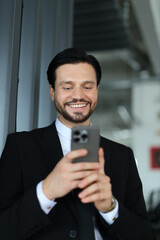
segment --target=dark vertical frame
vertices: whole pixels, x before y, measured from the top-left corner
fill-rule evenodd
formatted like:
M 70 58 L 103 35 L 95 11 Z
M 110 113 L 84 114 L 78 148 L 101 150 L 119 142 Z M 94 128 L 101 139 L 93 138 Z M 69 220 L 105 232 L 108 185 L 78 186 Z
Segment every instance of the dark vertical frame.
M 10 94 L 9 112 L 8 127 L 8 133 L 11 133 L 16 131 L 16 121 L 17 101 L 18 82 L 19 64 L 20 48 L 21 32 L 22 18 L 23 4 L 23 0 L 14 0 L 14 6 L 13 13 L 14 11 L 13 20 L 13 38 L 12 42 L 11 59 L 11 75 Z

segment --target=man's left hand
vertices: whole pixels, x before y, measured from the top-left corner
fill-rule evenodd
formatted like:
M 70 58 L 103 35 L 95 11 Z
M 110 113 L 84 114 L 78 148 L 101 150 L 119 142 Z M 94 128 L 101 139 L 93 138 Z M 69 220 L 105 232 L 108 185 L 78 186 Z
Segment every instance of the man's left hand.
M 106 174 L 105 176 L 104 167 L 104 153 L 102 148 L 100 148 L 99 151 L 99 155 L 100 169 L 99 169 L 90 175 L 80 181 L 78 188 L 83 189 L 78 195 L 81 200 L 82 203 L 89 203 L 94 202 L 95 206 L 99 211 L 103 212 L 107 210 L 111 205 L 112 199 L 112 193 L 110 179 Z

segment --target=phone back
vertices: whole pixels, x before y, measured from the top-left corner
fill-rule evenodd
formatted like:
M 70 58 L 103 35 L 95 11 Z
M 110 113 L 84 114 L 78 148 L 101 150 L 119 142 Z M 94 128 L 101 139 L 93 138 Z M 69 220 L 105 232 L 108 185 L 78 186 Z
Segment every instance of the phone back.
M 81 149 L 81 148 L 89 150 L 87 156 L 80 158 L 74 159 L 73 162 L 98 162 L 98 152 L 100 140 L 99 132 L 99 128 L 95 126 L 78 126 L 72 128 L 72 135 L 71 146 L 71 150 Z

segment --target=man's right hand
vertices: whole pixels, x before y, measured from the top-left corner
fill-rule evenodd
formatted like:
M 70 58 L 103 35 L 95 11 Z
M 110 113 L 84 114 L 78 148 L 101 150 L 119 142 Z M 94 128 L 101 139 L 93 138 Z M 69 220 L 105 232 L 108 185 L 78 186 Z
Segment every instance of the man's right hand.
M 43 180 L 42 185 L 43 192 L 47 198 L 51 200 L 65 196 L 68 193 L 73 190 L 77 188 L 80 181 L 84 178 L 88 176 L 99 169 L 100 168 L 100 164 L 98 163 L 92 162 L 86 162 L 72 163 L 73 159 L 87 155 L 87 150 L 83 149 L 78 149 L 80 150 L 75 150 L 70 152 L 63 157 L 57 164 L 55 167 L 47 177 Z

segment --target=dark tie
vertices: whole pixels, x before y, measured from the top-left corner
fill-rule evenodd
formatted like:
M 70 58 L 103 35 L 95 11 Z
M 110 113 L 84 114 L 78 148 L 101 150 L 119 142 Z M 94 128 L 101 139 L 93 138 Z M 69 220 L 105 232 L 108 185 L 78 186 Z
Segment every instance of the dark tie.
M 75 204 L 77 215 L 78 227 L 80 231 L 80 240 L 95 240 L 94 229 L 93 223 L 92 208 L 93 207 L 91 203 L 87 204 L 83 204 L 78 197 L 79 190 L 77 189 L 72 192 L 74 192 Z

